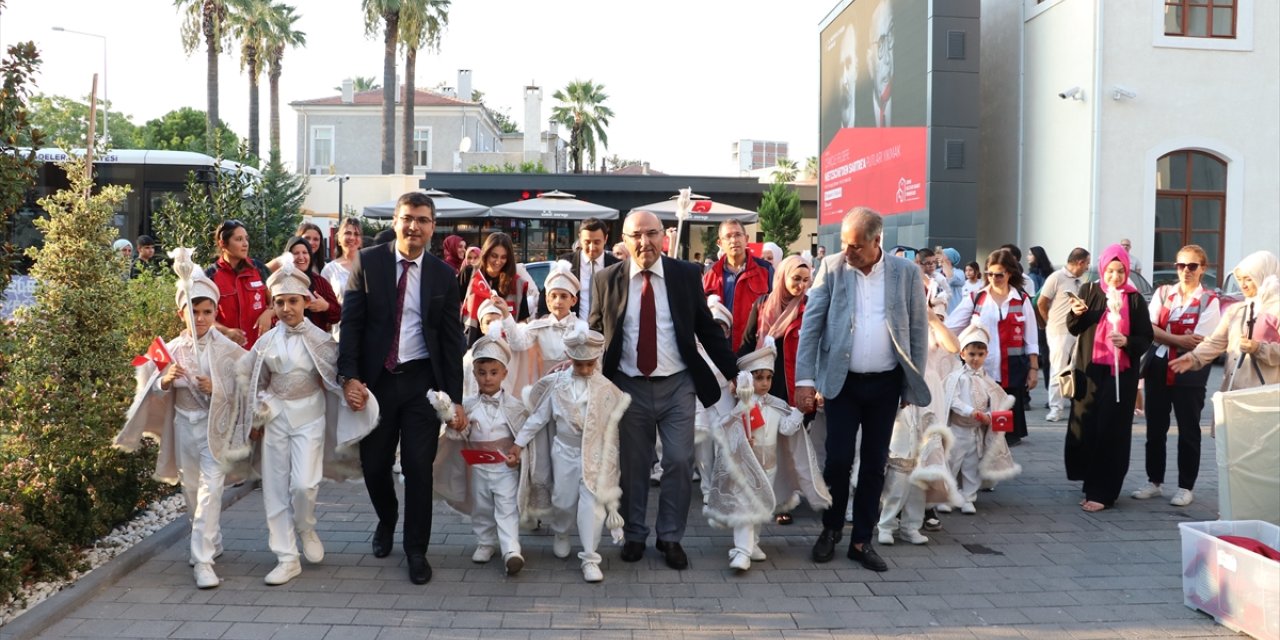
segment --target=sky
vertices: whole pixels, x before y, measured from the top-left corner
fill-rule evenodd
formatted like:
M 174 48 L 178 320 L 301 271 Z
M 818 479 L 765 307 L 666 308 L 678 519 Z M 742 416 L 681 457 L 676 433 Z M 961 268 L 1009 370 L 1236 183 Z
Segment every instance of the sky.
M 523 87 L 532 83 L 543 87 L 543 122 L 550 118 L 554 91 L 577 79 L 602 83 L 615 116 L 606 131 L 610 143 L 603 155 L 648 161 L 653 169 L 671 174 L 737 175 L 731 145 L 740 138 L 787 141 L 798 164 L 818 152 L 819 25 L 836 0 L 794 0 L 784 3 L 755 0 L 652 0 L 638 4 L 589 0 L 453 0 L 440 53 L 419 53 L 416 77 L 417 86 L 456 85 L 457 69 L 472 69 L 473 88 L 483 91 L 489 107 L 508 111 L 523 128 Z M 87 96 L 93 73 L 103 71 L 103 39 L 54 31 L 54 25 L 106 37 L 106 92 L 114 107 L 139 124 L 182 106 L 206 108 L 206 69 L 203 49 L 187 57 L 180 43 L 181 16 L 170 0 L 8 0 L 0 16 L 0 44 L 34 40 L 44 59 L 36 90 L 50 95 Z M 382 40 L 366 37 L 359 0 L 290 0 L 302 17 L 296 26 L 307 34 L 307 47 L 286 52 L 281 86 L 282 152 L 288 162 L 296 156 L 297 118 L 288 102 L 330 96 L 345 77 L 382 75 Z M 248 132 L 248 85 L 237 50 L 220 55 L 220 115 L 241 137 Z M 261 146 L 267 147 L 268 94 L 264 76 L 261 97 Z

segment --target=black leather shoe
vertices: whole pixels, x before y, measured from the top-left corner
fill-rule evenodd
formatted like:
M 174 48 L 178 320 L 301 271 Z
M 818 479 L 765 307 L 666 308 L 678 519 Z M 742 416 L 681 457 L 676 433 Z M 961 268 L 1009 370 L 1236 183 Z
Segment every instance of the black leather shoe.
M 413 555 L 415 556 L 408 556 L 409 574 L 410 580 L 413 584 L 420 585 L 425 584 L 430 581 L 432 574 L 432 570 L 430 565 L 424 556 Z
M 858 562 L 867 569 L 878 572 L 884 572 L 888 570 L 888 565 L 878 554 L 870 542 L 863 543 L 863 548 L 859 550 L 851 544 L 847 556 L 850 559 Z
M 657 550 L 663 553 L 665 557 L 666 563 L 670 568 L 677 570 L 685 570 L 688 566 L 688 558 L 686 553 L 679 542 L 673 542 L 657 541 L 655 546 Z
M 646 543 L 638 541 L 626 541 L 623 546 L 621 553 L 621 559 L 625 562 L 637 562 L 643 558 Z
M 388 556 L 391 552 L 393 545 L 394 526 L 386 527 L 380 524 L 376 529 L 372 541 L 372 551 L 374 556 L 378 558 L 383 558 Z
M 822 563 L 826 563 L 833 559 L 835 551 L 835 545 L 839 543 L 842 537 L 842 533 L 840 530 L 824 529 L 820 535 L 812 550 L 812 558 L 815 562 Z

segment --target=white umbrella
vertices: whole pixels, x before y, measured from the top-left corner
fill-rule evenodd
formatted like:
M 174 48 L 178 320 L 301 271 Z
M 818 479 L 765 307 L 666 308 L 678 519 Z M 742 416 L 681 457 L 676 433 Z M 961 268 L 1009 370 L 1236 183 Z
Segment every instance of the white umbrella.
M 435 205 L 437 218 L 473 218 L 488 217 L 489 208 L 480 204 L 452 197 L 449 193 L 434 189 L 423 192 L 430 197 Z M 396 201 L 365 206 L 363 210 L 363 216 L 368 218 L 387 219 L 394 217 Z
M 690 198 L 691 202 L 689 212 L 684 221 L 688 223 L 718 223 L 727 219 L 736 219 L 745 224 L 756 223 L 758 216 L 757 212 L 714 201 L 706 196 L 691 194 Z M 678 222 L 679 196 L 678 194 L 666 200 L 632 208 L 633 212 L 639 210 L 653 212 L 661 221 Z
M 602 220 L 616 220 L 619 214 L 618 210 L 578 199 L 572 194 L 554 190 L 530 199 L 516 201 L 491 207 L 490 217 L 501 217 L 527 219 L 545 219 L 584 220 L 588 218 L 596 218 Z

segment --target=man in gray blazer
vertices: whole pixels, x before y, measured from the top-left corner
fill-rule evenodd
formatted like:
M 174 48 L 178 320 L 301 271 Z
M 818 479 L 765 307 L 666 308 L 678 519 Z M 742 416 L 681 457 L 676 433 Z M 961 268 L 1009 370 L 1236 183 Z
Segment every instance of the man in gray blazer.
M 853 527 L 848 557 L 875 571 L 887 571 L 887 565 L 872 547 L 871 539 L 880 515 L 880 502 L 891 434 L 897 411 L 908 404 L 927 406 L 931 397 L 922 375 L 927 355 L 927 307 L 918 267 L 909 260 L 885 254 L 880 246 L 884 220 L 875 211 L 861 207 L 851 210 L 841 222 L 842 253 L 824 258 L 817 269 L 802 321 L 795 368 L 797 408 L 806 413 L 815 410 L 817 392 L 824 398 L 827 419 L 826 460 L 823 474 L 834 501 L 823 514 L 823 531 L 812 551 L 815 562 L 831 561 L 842 534 L 858 431 L 862 429 L 861 463 L 853 505 Z

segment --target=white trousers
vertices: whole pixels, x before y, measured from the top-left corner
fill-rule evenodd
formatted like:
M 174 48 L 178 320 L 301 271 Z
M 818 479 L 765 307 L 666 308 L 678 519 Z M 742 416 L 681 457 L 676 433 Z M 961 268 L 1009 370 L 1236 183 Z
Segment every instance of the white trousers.
M 269 546 L 280 562 L 297 561 L 299 555 L 297 541 L 298 532 L 314 530 L 315 524 L 315 504 L 322 473 L 325 422 L 324 417 L 297 427 L 291 427 L 283 414 L 279 414 L 266 425 L 261 446 L 262 458 L 262 487 L 269 534 Z
M 731 560 L 735 555 L 743 554 L 749 557 L 757 550 L 760 537 L 761 523 L 737 526 L 733 530 L 734 547 L 730 552 Z M 776 476 L 777 470 L 775 468 L 764 471 L 771 490 Z
M 174 412 L 174 433 L 177 439 L 177 450 L 180 478 L 192 525 L 190 544 L 190 558 L 196 563 L 213 563 L 217 548 L 221 543 L 220 520 L 225 474 L 218 462 L 212 456 L 208 443 L 208 418 L 204 417 L 191 421 L 180 412 Z
M 1070 401 L 1062 396 L 1057 377 L 1059 373 L 1068 367 L 1076 344 L 1077 338 L 1068 333 L 1066 334 L 1047 334 L 1046 338 L 1049 343 L 1050 351 L 1050 368 L 1047 374 L 1049 378 L 1049 406 L 1051 410 L 1056 409 L 1060 412 L 1068 411 L 1070 407 Z
M 519 477 L 519 470 L 502 464 L 480 464 L 470 466 L 473 509 L 471 516 L 472 527 L 480 546 L 498 547 L 504 559 L 511 554 L 521 554 L 521 547 L 518 536 L 518 526 L 517 497 Z
M 886 471 L 884 487 L 881 498 L 881 516 L 878 526 L 880 531 L 891 534 L 896 527 L 904 531 L 919 531 L 923 525 L 925 509 L 925 496 L 924 491 L 909 481 L 909 473 L 889 467 Z
M 980 461 L 978 450 L 979 428 L 961 427 L 952 427 L 951 431 L 954 437 L 954 442 L 948 453 L 948 464 L 950 469 L 957 474 L 957 481 L 958 490 L 966 502 L 975 502 L 978 492 L 982 485 L 979 473 L 979 465 Z
M 575 519 L 583 550 L 577 557 L 584 563 L 600 563 L 603 559 L 597 552 L 605 516 L 604 509 L 596 504 L 595 498 L 587 488 L 582 475 L 582 453 L 580 448 L 566 444 L 557 437 L 553 439 L 551 450 L 554 468 L 554 477 L 552 501 L 553 509 L 551 528 L 555 534 L 566 534 Z
M 699 484 L 705 503 L 709 500 L 709 496 L 712 486 L 712 476 L 714 467 L 715 449 L 714 438 L 708 433 L 703 441 L 695 444 L 695 462 L 700 478 Z

